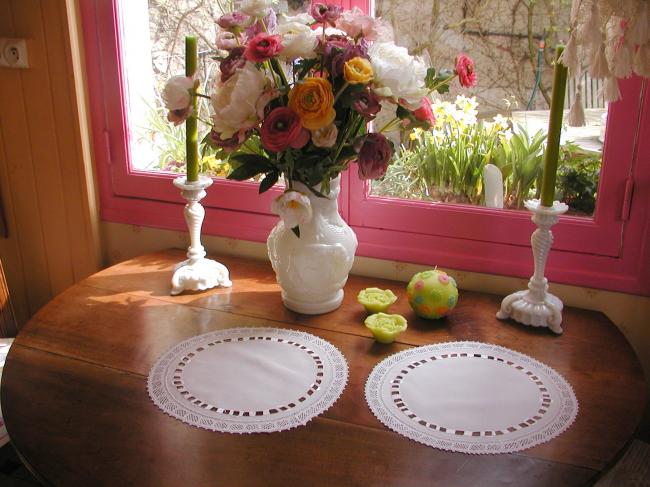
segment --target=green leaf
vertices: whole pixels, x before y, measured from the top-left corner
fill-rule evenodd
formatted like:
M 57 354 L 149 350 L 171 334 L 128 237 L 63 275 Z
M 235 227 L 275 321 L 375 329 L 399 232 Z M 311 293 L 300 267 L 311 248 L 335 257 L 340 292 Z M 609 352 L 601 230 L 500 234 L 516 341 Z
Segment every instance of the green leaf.
M 265 171 L 263 169 L 257 166 L 244 164 L 238 167 L 231 172 L 227 177 L 227 179 L 242 181 L 244 181 L 252 178 Z
M 431 90 L 435 85 L 435 81 L 437 77 L 437 72 L 435 68 L 431 67 L 426 70 L 428 71 L 427 72 L 425 78 L 425 84 L 427 88 Z
M 338 160 L 335 162 L 339 163 L 350 160 L 351 159 L 357 156 L 357 154 L 352 145 L 345 145 L 341 150 L 339 154 Z
M 271 160 L 263 156 L 258 154 L 242 153 L 237 153 L 233 155 L 232 154 L 231 159 L 236 161 L 244 165 L 255 166 L 261 169 L 267 168 L 269 169 L 273 169 L 273 165 Z M 260 172 L 266 172 L 261 170 Z
M 201 149 L 201 156 L 204 157 L 212 153 L 220 148 L 214 144 L 210 136 L 211 132 L 209 130 L 200 142 L 199 145 Z
M 228 175 L 227 179 L 241 180 L 247 180 L 261 173 L 265 173 L 275 169 L 274 168 L 271 161 L 265 157 L 257 154 L 244 154 L 240 153 L 231 156 L 231 160 L 240 165 L 233 170 L 231 174 Z
M 260 184 L 259 191 L 259 195 L 265 192 L 269 189 L 278 181 L 279 175 L 278 171 L 272 171 L 267 173 L 265 177 Z
M 446 69 L 442 69 L 437 74 L 433 68 L 429 68 L 426 75 L 425 80 L 426 87 L 430 90 L 434 90 L 441 94 L 443 94 L 449 91 L 449 81 L 453 78 L 454 74 L 452 70 Z
M 411 112 L 406 108 L 401 105 L 397 105 L 396 116 L 401 119 L 408 118 L 412 117 L 411 116 Z

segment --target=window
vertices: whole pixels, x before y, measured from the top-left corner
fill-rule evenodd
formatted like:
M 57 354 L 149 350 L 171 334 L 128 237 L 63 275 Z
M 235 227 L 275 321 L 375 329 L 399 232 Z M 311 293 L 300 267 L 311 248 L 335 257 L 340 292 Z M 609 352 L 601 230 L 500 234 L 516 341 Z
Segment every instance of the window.
M 610 106 L 604 149 L 604 163 L 598 191 L 598 204 L 592 218 L 564 216 L 554 230 L 556 241 L 549 260 L 547 275 L 553 281 L 628 292 L 650 294 L 650 251 L 647 244 L 650 234 L 648 207 L 650 200 L 650 141 L 640 135 L 650 133 L 650 107 L 646 81 L 636 78 L 622 82 L 623 100 Z M 361 182 L 351 170 L 344 177 L 340 206 L 343 215 L 356 231 L 360 243 L 358 255 L 393 259 L 465 270 L 529 277 L 532 271 L 529 239 L 533 226 L 528 213 L 460 204 L 436 203 L 373 196 L 368 184 Z M 80 4 L 82 11 L 95 152 L 100 186 L 102 219 L 112 221 L 182 230 L 185 226 L 180 208 L 182 200 L 171 182 L 175 174 L 153 171 L 144 166 L 129 144 L 132 126 L 127 108 L 131 95 L 126 68 L 138 51 L 123 44 L 124 22 L 122 4 L 147 4 L 143 1 L 93 0 Z M 272 190 L 259 197 L 256 185 L 217 179 L 203 202 L 207 211 L 203 232 L 248 240 L 264 241 L 277 218 L 269 212 L 271 199 L 281 190 Z M 345 1 L 343 7 L 359 6 L 368 9 L 368 3 Z

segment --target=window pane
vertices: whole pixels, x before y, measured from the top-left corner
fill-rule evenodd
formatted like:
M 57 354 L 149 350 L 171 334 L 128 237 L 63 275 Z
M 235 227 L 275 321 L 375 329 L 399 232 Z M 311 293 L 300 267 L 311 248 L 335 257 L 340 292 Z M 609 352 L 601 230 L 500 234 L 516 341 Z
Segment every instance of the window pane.
M 198 0 L 121 0 L 120 5 L 122 25 L 122 58 L 128 109 L 129 143 L 131 154 L 131 168 L 135 170 L 171 172 L 185 172 L 185 124 L 175 126 L 167 121 L 167 112 L 164 107 L 161 94 L 166 81 L 171 76 L 184 74 L 184 61 L 185 36 L 191 35 L 198 37 L 199 63 L 198 68 L 202 93 L 209 93 L 217 72 L 218 63 L 211 58 L 215 55 L 214 39 L 216 35 L 215 20 L 222 14 L 221 7 L 228 10 L 230 3 L 226 0 L 219 2 L 206 2 Z M 211 155 L 202 157 L 203 171 L 213 176 L 225 177 L 229 172 L 230 166 Z M 209 99 L 199 99 L 199 117 L 204 120 L 210 120 Z M 209 126 L 199 122 L 199 141 L 208 133 Z
M 539 196 L 553 72 L 554 46 L 567 37 L 571 2 L 564 0 L 550 0 L 546 2 L 519 2 L 507 0 L 491 0 L 483 2 L 375 0 L 375 14 L 392 23 L 397 44 L 407 47 L 412 54 L 421 56 L 435 68 L 453 68 L 455 56 L 463 51 L 475 60 L 479 85 L 470 89 L 461 88 L 457 82 L 453 82 L 450 92 L 444 95 L 433 94 L 437 122 L 432 131 L 391 135 L 399 149 L 386 177 L 372 185 L 372 195 L 490 206 L 496 205 L 493 193 L 502 193 L 504 208 L 521 209 L 525 199 Z M 578 84 L 571 82 L 568 87 L 556 197 L 570 205 L 570 214 L 591 216 L 594 211 L 600 168 L 606 109 L 596 81 L 584 76 Z M 577 96 L 581 98 L 587 126 L 568 128 L 568 109 Z M 486 170 L 495 177 L 496 191 L 482 173 L 489 163 L 497 167 Z

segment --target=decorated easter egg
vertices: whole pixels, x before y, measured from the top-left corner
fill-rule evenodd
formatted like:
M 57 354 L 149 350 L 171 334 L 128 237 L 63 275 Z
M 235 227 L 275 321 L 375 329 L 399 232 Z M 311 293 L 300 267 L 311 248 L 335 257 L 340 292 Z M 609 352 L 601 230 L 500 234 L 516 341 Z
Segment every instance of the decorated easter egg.
M 428 270 L 415 274 L 407 286 L 407 294 L 410 305 L 417 315 L 423 318 L 430 319 L 437 319 L 448 315 L 456 305 L 458 300 L 458 292 L 456 283 L 453 277 L 443 271 L 437 270 Z

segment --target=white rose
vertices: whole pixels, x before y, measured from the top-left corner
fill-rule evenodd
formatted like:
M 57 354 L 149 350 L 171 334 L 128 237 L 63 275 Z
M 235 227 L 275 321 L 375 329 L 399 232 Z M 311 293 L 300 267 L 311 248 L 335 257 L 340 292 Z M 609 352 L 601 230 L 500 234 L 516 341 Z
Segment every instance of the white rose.
M 416 109 L 420 106 L 421 99 L 427 94 L 424 82 L 427 70 L 423 61 L 408 54 L 407 49 L 388 42 L 373 43 L 369 50 L 369 55 L 374 74 L 375 92 L 380 96 L 393 98 L 397 100 L 403 99 L 411 108 Z
M 306 24 L 295 21 L 289 22 L 282 22 L 278 25 L 277 32 L 281 36 L 283 48 L 279 55 L 283 59 L 290 61 L 298 58 L 309 59 L 316 57 L 315 49 L 318 41 L 317 34 Z
M 286 23 L 297 22 L 301 24 L 307 25 L 311 25 L 314 21 L 313 17 L 308 13 L 300 13 L 293 16 L 289 16 L 285 14 L 280 14 L 280 23 Z
M 268 9 L 273 7 L 276 2 L 275 0 L 243 0 L 239 9 L 242 12 L 253 17 L 262 18 L 266 16 Z
M 318 130 L 312 131 L 312 142 L 316 147 L 329 148 L 333 146 L 336 142 L 338 134 L 338 130 L 335 124 L 333 123 Z
M 258 101 L 264 93 L 268 85 L 268 80 L 262 72 L 256 68 L 253 63 L 247 62 L 243 68 L 237 70 L 234 75 L 224 83 L 217 83 L 215 92 L 212 96 L 214 130 L 221 134 L 221 139 L 227 139 L 239 131 L 249 129 L 257 125 L 260 120 L 258 112 Z
M 286 227 L 291 228 L 308 223 L 312 218 L 312 209 L 310 201 L 306 195 L 294 190 L 289 190 L 276 198 L 272 203 L 271 210 L 281 217 Z
M 162 93 L 162 97 L 166 108 L 171 111 L 185 109 L 191 105 L 191 97 L 190 90 L 192 90 L 194 86 L 194 80 L 188 77 L 178 75 L 170 78 L 166 83 Z

